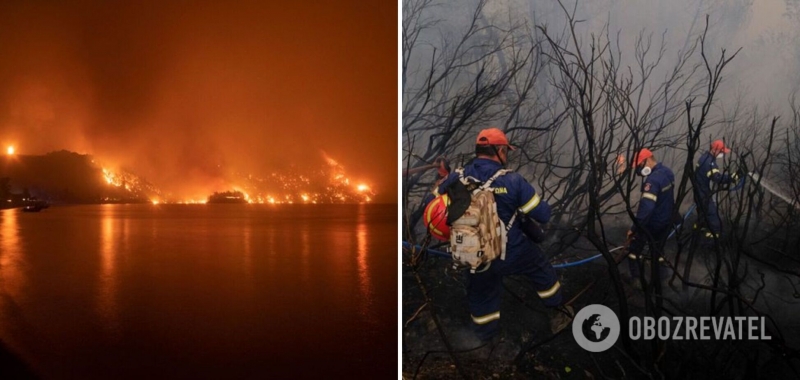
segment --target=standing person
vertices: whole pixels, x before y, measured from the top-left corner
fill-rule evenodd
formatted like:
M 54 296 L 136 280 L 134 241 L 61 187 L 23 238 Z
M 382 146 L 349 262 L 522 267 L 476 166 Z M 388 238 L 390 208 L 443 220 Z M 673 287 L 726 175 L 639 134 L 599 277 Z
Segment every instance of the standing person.
M 629 243 L 628 248 L 629 267 L 632 279 L 631 285 L 635 288 L 641 288 L 641 268 L 643 268 L 642 254 L 645 244 L 649 244 L 651 260 L 651 266 L 663 261 L 662 252 L 664 244 L 672 228 L 674 204 L 674 174 L 670 169 L 661 163 L 657 162 L 652 152 L 646 148 L 642 148 L 634 157 L 632 165 L 638 174 L 644 177 L 641 189 L 642 193 L 636 216 L 636 222 L 627 233 Z M 658 273 L 660 278 L 663 273 Z
M 729 154 L 731 150 L 725 146 L 722 140 L 715 140 L 710 144 L 710 149 L 699 158 L 695 172 L 695 180 L 694 195 L 700 223 L 695 225 L 695 227 L 704 227 L 700 230 L 705 232 L 703 236 L 707 239 L 720 238 L 721 224 L 716 202 L 714 201 L 713 194 L 711 187 L 712 182 L 721 185 L 738 182 L 738 177 L 735 173 L 731 175 L 721 173 L 716 163 L 716 159 L 723 158 L 725 154 Z
M 540 248 L 523 233 L 523 228 L 530 230 L 531 222 L 523 221 L 528 217 L 543 225 L 549 221 L 551 213 L 550 206 L 520 174 L 509 172 L 495 177 L 491 186 L 495 198 L 498 216 L 507 227 L 513 218 L 517 221 L 507 231 L 506 256 L 483 265 L 474 273 L 469 274 L 467 291 L 469 308 L 476 333 L 481 340 L 488 341 L 498 335 L 503 276 L 517 274 L 529 278 L 543 303 L 548 309 L 551 331 L 555 333 L 568 326 L 573 314 L 571 306 L 564 307 L 560 283 L 555 270 L 545 257 Z M 514 150 L 501 130 L 493 127 L 480 131 L 476 140 L 475 152 L 477 156 L 463 170 L 462 174 L 451 172 L 434 191 L 434 195 L 445 194 L 453 183 L 460 181 L 461 175 L 485 182 L 496 175 L 507 163 L 509 150 Z

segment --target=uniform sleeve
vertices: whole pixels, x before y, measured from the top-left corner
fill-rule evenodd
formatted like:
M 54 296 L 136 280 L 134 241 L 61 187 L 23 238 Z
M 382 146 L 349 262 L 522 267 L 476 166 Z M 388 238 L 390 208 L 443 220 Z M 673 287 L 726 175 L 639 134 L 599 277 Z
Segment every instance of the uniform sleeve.
M 416 223 L 422 216 L 424 210 L 430 202 L 440 195 L 446 193 L 446 189 L 454 182 L 452 181 L 458 180 L 458 173 L 450 173 L 447 177 L 442 180 L 438 185 L 434 185 L 431 192 L 428 193 L 424 196 L 419 208 L 416 212 L 411 215 L 411 219 L 412 223 Z
M 708 168 L 710 169 L 704 174 L 714 182 L 720 184 L 727 184 L 731 183 L 735 181 L 732 177 L 727 174 L 722 174 L 718 168 L 716 163 L 712 161 Z
M 636 216 L 637 221 L 641 224 L 645 224 L 653 212 L 655 208 L 658 195 L 660 193 L 661 187 L 656 179 L 648 177 L 642 187 L 642 193 Z
M 455 181 L 458 180 L 458 173 L 452 172 L 437 186 L 434 186 L 432 192 L 434 197 L 436 197 L 447 192 L 447 188 Z
M 542 199 L 540 195 L 535 190 L 523 177 L 517 176 L 516 180 L 518 191 L 518 204 L 520 204 L 519 210 L 541 224 L 545 224 L 549 222 L 551 215 L 551 209 L 546 200 Z

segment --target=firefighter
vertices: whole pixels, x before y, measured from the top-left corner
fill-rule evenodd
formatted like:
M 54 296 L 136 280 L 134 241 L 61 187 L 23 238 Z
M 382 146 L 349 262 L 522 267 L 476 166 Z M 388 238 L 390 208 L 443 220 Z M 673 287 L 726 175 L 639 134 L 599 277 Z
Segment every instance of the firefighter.
M 717 165 L 716 160 L 731 152 L 729 148 L 725 146 L 722 140 L 715 140 L 710 144 L 710 149 L 699 158 L 695 172 L 695 181 L 694 194 L 698 215 L 699 225 L 695 223 L 695 228 L 704 227 L 700 229 L 705 239 L 720 238 L 721 224 L 716 202 L 714 201 L 711 186 L 712 182 L 721 185 L 734 183 L 738 181 L 738 176 L 734 173 L 730 175 L 721 173 Z
M 522 232 L 524 228 L 532 226 L 523 222 L 512 223 L 507 233 L 506 256 L 504 260 L 497 259 L 481 267 L 473 274 L 469 274 L 467 291 L 469 308 L 476 333 L 481 340 L 486 341 L 492 340 L 499 331 L 500 308 L 503 276 L 515 274 L 529 278 L 543 303 L 548 309 L 551 331 L 555 333 L 568 326 L 573 314 L 572 307 L 562 306 L 563 300 L 561 285 L 554 269 L 538 246 Z M 498 215 L 506 226 L 514 215 L 520 213 L 514 220 L 524 220 L 528 217 L 543 226 L 549 221 L 551 212 L 550 206 L 522 176 L 512 171 L 495 179 L 493 185 Z M 464 176 L 470 176 L 482 182 L 486 181 L 506 165 L 508 158 L 508 150 L 515 150 L 509 143 L 504 133 L 495 127 L 480 131 L 476 140 L 475 152 L 476 156 L 464 169 Z M 452 183 L 459 181 L 459 175 L 455 172 L 449 174 L 434 190 L 434 195 L 445 194 Z
M 635 155 L 632 165 L 638 175 L 643 176 L 641 191 L 641 197 L 636 215 L 636 222 L 627 233 L 628 241 L 628 255 L 632 287 L 641 289 L 641 268 L 643 268 L 642 254 L 645 244 L 649 245 L 652 265 L 663 262 L 662 252 L 664 243 L 673 227 L 674 193 L 674 174 L 668 167 L 656 161 L 655 157 L 649 149 L 643 148 Z M 663 276 L 663 270 L 658 270 L 659 277 Z

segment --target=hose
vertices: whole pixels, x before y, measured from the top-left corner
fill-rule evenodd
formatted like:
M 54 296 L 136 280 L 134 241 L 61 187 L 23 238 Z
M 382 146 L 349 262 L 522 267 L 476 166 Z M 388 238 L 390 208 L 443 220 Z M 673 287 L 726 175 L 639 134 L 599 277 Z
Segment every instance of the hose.
M 590 262 L 602 256 L 602 254 L 598 254 L 587 258 L 582 259 L 576 261 L 558 264 L 553 264 L 553 268 L 558 269 L 566 268 L 570 267 L 577 266 Z M 428 248 L 426 252 L 442 257 L 447 258 L 451 258 L 451 254 L 447 252 Z M 402 243 L 403 248 L 410 249 L 414 248 L 417 249 L 424 249 L 424 247 L 417 245 L 412 245 L 404 240 Z M 623 246 L 612 248 L 609 252 L 613 252 L 622 248 Z

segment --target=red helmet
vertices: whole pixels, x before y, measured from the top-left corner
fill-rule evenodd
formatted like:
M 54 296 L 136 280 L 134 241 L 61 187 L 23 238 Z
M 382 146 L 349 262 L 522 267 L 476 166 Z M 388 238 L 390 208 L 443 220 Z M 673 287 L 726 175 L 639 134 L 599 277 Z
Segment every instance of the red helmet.
M 447 208 L 451 202 L 447 194 L 442 195 L 438 196 L 426 206 L 423 218 L 425 224 L 432 236 L 440 240 L 445 241 L 449 240 L 450 228 L 447 224 Z
M 639 152 L 634 155 L 634 158 L 631 167 L 635 168 L 642 164 L 647 159 L 653 157 L 653 153 L 649 149 L 645 148 L 642 148 Z

